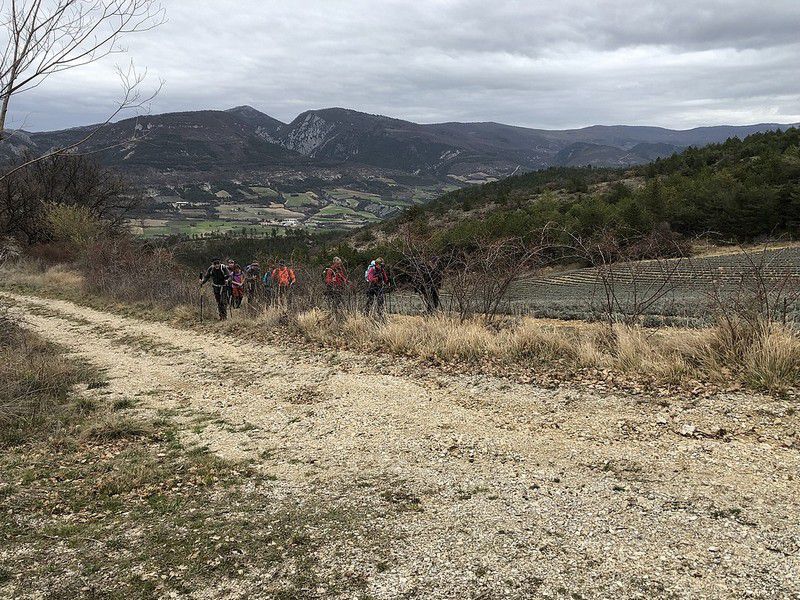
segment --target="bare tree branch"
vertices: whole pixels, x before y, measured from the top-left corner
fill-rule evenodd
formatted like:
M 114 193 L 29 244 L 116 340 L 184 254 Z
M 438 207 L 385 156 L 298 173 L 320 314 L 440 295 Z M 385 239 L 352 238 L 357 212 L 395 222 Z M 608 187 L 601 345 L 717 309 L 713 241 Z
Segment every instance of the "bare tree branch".
M 151 30 L 164 22 L 165 12 L 157 0 L 11 0 L 10 4 L 2 5 L 4 12 L 0 26 L 0 121 L 0 142 L 8 136 L 5 130 L 9 107 L 14 96 L 25 91 L 33 89 L 54 74 L 87 65 L 113 53 L 125 51 L 120 45 L 121 38 L 129 34 Z M 83 144 L 125 110 L 139 108 L 150 100 L 155 94 L 143 99 L 140 90 L 146 71 L 142 74 L 137 73 L 132 64 L 127 70 L 117 69 L 123 83 L 123 97 L 109 117 L 88 135 L 77 142 L 63 148 L 55 149 L 31 161 L 43 160 L 58 154 L 67 153 Z M 15 171 L 28 166 L 31 162 L 15 167 Z

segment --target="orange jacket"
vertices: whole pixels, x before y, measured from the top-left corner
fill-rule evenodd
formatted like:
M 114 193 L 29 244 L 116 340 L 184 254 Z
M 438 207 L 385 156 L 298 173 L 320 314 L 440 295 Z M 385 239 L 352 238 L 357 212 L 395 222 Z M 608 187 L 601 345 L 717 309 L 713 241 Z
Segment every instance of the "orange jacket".
M 330 287 L 337 288 L 343 288 L 350 283 L 345 272 L 343 265 L 336 266 L 330 266 L 325 271 L 325 284 Z
M 294 271 L 288 267 L 274 269 L 272 273 L 272 280 L 273 284 L 276 284 L 281 287 L 285 287 L 294 283 L 296 279 Z

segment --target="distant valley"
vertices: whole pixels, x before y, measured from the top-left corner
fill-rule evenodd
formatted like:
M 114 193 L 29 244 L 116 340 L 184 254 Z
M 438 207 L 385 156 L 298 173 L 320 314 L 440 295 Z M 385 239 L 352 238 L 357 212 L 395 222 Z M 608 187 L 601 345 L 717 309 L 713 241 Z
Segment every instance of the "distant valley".
M 699 146 L 761 131 L 787 128 L 781 124 L 705 127 L 681 131 L 645 126 L 598 126 L 569 130 L 542 130 L 491 123 L 458 123 L 422 124 L 340 108 L 306 111 L 287 124 L 247 105 L 223 111 L 208 110 L 142 116 L 103 126 L 81 149 L 95 154 L 100 162 L 122 172 L 144 190 L 148 200 L 132 225 L 145 235 L 199 235 L 233 229 L 267 233 L 300 226 L 312 229 L 351 228 L 393 216 L 405 208 L 466 185 L 492 181 L 513 174 L 555 166 L 622 167 L 645 163 L 691 146 Z M 42 153 L 49 149 L 68 146 L 92 132 L 97 125 L 50 132 L 20 132 L 0 145 L 0 157 L 9 162 L 28 152 Z

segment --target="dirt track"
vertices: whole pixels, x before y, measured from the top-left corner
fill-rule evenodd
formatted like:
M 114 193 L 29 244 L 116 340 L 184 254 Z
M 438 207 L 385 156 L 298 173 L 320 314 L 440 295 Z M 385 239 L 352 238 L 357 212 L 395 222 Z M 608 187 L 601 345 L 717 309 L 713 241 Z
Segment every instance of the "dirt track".
M 373 524 L 387 544 L 389 563 L 378 571 L 371 567 L 369 551 L 356 536 L 351 541 L 352 568 L 368 577 L 367 591 L 374 597 L 476 598 L 582 597 L 587 598 L 800 598 L 800 408 L 782 400 L 745 394 L 727 397 L 655 399 L 593 394 L 568 388 L 547 390 L 484 376 L 464 377 L 422 371 L 400 360 L 333 351 L 321 353 L 269 346 L 104 313 L 67 302 L 13 296 L 29 327 L 108 371 L 111 395 L 144 398 L 147 410 L 172 409 L 185 424 L 185 439 L 232 458 L 252 459 L 276 475 L 288 494 L 319 494 L 332 500 L 352 494 L 396 507 L 391 519 Z M 202 432 L 190 426 L 203 419 Z

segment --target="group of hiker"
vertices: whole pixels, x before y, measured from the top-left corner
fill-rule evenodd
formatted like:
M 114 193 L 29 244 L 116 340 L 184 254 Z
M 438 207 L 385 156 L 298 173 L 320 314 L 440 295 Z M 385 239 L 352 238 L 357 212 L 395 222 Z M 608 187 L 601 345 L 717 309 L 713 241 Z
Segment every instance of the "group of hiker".
M 288 308 L 291 303 L 292 291 L 297 281 L 295 271 L 283 261 L 279 262 L 275 268 L 263 271 L 258 261 L 251 262 L 244 268 L 232 258 L 223 262 L 220 258 L 214 258 L 210 266 L 200 277 L 200 287 L 210 281 L 218 309 L 219 318 L 223 320 L 227 318 L 229 309 L 241 308 L 243 300 L 246 295 L 249 303 L 256 303 L 263 300 L 282 308 Z M 364 273 L 366 300 L 363 312 L 368 315 L 374 311 L 379 317 L 383 315 L 385 304 L 385 295 L 389 289 L 390 278 L 383 259 L 379 257 L 372 261 Z M 322 275 L 325 287 L 325 295 L 329 308 L 337 314 L 341 311 L 346 293 L 353 287 L 341 258 L 335 256 L 330 265 L 324 269 Z

